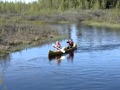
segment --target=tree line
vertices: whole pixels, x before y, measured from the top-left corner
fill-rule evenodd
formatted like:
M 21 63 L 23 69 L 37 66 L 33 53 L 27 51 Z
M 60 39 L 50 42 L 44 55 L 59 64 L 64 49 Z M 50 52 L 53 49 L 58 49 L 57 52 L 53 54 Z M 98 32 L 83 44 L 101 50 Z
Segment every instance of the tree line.
M 83 9 L 81 10 L 92 10 L 107 9 L 115 9 L 120 10 L 120 0 L 38 0 L 38 1 L 30 3 L 18 2 L 6 2 L 8 1 L 4 2 L 0 1 L 0 13 L 15 13 L 20 14 L 18 13 L 23 14 L 21 13 L 26 14 L 39 13 L 42 12 L 40 11 L 44 9 L 45 10 L 55 10 L 59 11 L 57 10 L 63 11 L 71 9 L 79 10 Z
M 115 8 L 120 9 L 120 0 L 39 0 L 39 1 L 42 5 L 42 7 L 53 8 L 65 10 L 73 8 L 76 9 L 94 9 L 92 10 L 97 9 L 114 9 Z

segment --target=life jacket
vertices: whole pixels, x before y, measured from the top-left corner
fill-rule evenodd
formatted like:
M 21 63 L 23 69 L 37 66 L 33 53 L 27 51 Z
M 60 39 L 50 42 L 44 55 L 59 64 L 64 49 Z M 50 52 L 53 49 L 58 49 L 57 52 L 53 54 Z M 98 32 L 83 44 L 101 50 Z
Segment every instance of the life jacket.
M 72 47 L 74 43 L 72 42 L 74 41 L 68 41 L 70 47 L 71 46 Z
M 69 41 L 69 45 L 72 47 L 74 43 L 72 42 L 74 41 Z

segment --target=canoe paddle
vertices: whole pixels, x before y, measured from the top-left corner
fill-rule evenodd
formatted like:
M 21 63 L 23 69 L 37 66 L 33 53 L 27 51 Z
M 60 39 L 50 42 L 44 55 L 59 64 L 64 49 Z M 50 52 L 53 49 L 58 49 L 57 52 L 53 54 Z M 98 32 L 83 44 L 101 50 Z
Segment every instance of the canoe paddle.
M 65 53 L 65 50 L 55 46 L 53 43 L 52 46 L 58 49 L 62 52 Z

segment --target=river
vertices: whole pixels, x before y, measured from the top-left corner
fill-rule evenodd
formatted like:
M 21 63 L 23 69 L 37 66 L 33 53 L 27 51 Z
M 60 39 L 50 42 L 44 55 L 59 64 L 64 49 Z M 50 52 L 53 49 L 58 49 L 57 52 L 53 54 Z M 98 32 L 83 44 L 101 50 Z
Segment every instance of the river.
M 58 25 L 58 27 L 60 27 L 67 31 L 69 34 L 69 38 L 71 37 L 76 44 L 77 42 L 77 50 L 75 50 L 71 55 L 71 53 L 63 55 L 64 59 L 59 61 L 55 58 L 51 60 L 48 57 L 48 51 L 54 49 L 51 44 L 56 42 L 46 43 L 46 44 L 30 48 L 25 49 L 17 52 L 11 53 L 8 55 L 0 59 L 0 76 L 3 68 L 4 70 L 4 81 L 2 85 L 0 85 L 0 90 L 5 90 L 3 89 L 12 90 L 119 90 L 120 88 L 120 52 L 120 30 L 117 30 L 108 28 L 87 26 L 78 24 L 66 24 L 62 25 Z M 60 42 L 62 46 L 67 46 L 67 42 L 66 44 L 67 39 L 65 39 L 60 41 Z

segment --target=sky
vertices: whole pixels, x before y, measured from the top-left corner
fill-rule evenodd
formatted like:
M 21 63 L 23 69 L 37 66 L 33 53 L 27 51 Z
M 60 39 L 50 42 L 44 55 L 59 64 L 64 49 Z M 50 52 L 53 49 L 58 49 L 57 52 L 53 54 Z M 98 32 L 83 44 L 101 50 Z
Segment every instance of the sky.
M 10 1 L 15 2 L 22 1 L 23 2 L 30 3 L 28 2 L 39 1 L 37 0 L 0 0 L 1 1 L 6 2 L 4 1 L 12 2 Z

